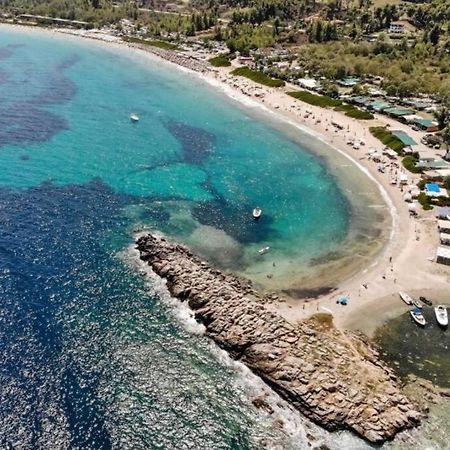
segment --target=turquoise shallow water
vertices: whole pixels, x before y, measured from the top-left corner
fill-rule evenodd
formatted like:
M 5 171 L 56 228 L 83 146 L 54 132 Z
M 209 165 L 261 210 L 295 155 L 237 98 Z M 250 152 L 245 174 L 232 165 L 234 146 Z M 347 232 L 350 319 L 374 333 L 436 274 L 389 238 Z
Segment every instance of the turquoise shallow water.
M 317 245 L 327 234 L 337 244 L 345 239 L 349 226 L 348 203 L 321 160 L 300 150 L 294 142 L 250 116 L 192 78 L 156 61 L 152 63 L 120 50 L 113 51 L 96 43 L 52 36 L 41 32 L 0 30 L 0 394 L 0 448 L 51 449 L 166 448 L 304 448 L 307 444 L 306 431 L 316 434 L 316 443 L 329 438 L 283 406 L 278 414 L 269 415 L 256 409 L 251 402 L 265 387 L 200 336 L 190 317 L 171 302 L 160 283 L 146 281 L 131 249 L 134 231 L 143 226 L 153 227 L 198 246 L 213 256 L 218 245 L 221 251 L 220 263 L 229 268 L 245 269 L 251 265 L 252 249 L 268 243 L 294 256 L 301 242 L 303 255 L 323 255 L 328 245 Z M 248 216 L 256 203 L 265 208 L 265 216 L 257 226 Z M 319 226 L 322 204 L 333 219 Z M 132 124 L 128 116 L 133 110 L 141 116 L 139 124 Z M 360 442 L 344 434 L 343 441 Z M 291 417 L 286 433 L 286 413 Z
M 366 444 L 345 433 L 331 435 L 314 427 L 273 397 L 270 401 L 277 411 L 272 415 L 257 410 L 250 401 L 265 389 L 255 378 L 234 364 L 205 339 L 184 310 L 170 300 L 158 280 L 147 282 L 131 248 L 134 231 L 153 227 L 187 243 L 225 268 L 254 275 L 257 282 L 265 278 L 266 264 L 299 275 L 316 261 L 325 260 L 348 246 L 349 236 L 362 241 L 369 238 L 375 213 L 359 207 L 347 184 L 336 178 L 336 168 L 307 149 L 317 144 L 304 137 L 281 132 L 277 124 L 265 121 L 172 66 L 119 49 L 35 31 L 15 31 L 0 28 L 0 400 L 0 448 L 51 449 L 168 448 L 251 449 L 268 448 L 311 448 L 324 442 L 332 448 L 364 449 Z M 258 224 L 249 217 L 255 204 L 263 207 L 264 216 Z M 261 259 L 256 250 L 269 244 L 271 258 Z M 132 111 L 142 118 L 136 125 L 128 119 Z
M 272 247 L 275 259 L 291 257 L 305 264 L 338 249 L 347 236 L 349 225 L 349 204 L 323 162 L 306 151 L 300 151 L 297 144 L 241 111 L 190 76 L 186 76 L 170 67 L 84 43 L 74 45 L 53 38 L 51 54 L 48 50 L 48 38 L 37 36 L 31 45 L 11 47 L 4 51 L 5 62 L 8 66 L 3 85 L 2 126 L 0 162 L 5 169 L 0 180 L 4 186 L 28 188 L 49 180 L 59 186 L 75 183 L 85 183 L 98 177 L 116 192 L 153 200 L 153 208 L 134 208 L 133 213 L 136 220 L 177 236 L 189 243 L 199 241 L 193 232 L 203 225 L 208 239 L 201 239 L 203 244 L 222 242 L 221 252 L 212 244 L 201 249 L 209 256 L 218 257 L 223 265 L 243 269 L 258 262 L 258 249 L 267 245 Z M 264 209 L 263 219 L 256 225 L 251 219 L 251 210 L 257 204 Z M 134 111 L 142 118 L 137 125 L 130 122 L 129 113 Z M 3 43 L 16 45 L 18 39 L 4 36 Z

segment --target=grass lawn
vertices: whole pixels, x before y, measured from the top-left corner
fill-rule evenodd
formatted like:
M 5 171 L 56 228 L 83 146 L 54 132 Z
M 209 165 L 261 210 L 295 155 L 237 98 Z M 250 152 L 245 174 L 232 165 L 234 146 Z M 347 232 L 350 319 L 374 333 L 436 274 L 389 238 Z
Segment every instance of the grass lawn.
M 381 8 L 382 8 L 386 5 L 398 5 L 402 3 L 402 0 L 373 0 L 372 9 Z
M 392 149 L 401 155 L 405 146 L 402 141 L 392 134 L 387 128 L 383 127 L 372 127 L 369 129 L 371 134 L 381 141 L 383 144 Z
M 421 169 L 416 167 L 416 164 L 418 161 L 415 157 L 411 156 L 407 156 L 403 158 L 402 163 L 403 165 L 409 172 L 414 173 L 422 173 Z
M 341 100 L 335 99 L 325 95 L 314 94 L 307 91 L 297 91 L 293 92 L 287 92 L 292 97 L 312 105 L 321 107 L 326 108 L 333 108 L 337 111 L 342 112 L 349 117 L 361 120 L 370 120 L 374 118 L 372 114 L 365 111 L 359 109 L 352 105 L 344 104 Z
M 226 55 L 220 55 L 209 59 L 208 62 L 212 65 L 216 67 L 226 67 L 231 66 L 231 63 Z
M 370 120 L 374 118 L 374 116 L 370 113 L 366 111 L 358 109 L 358 108 L 352 105 L 343 104 L 343 105 L 336 107 L 335 110 L 338 111 L 343 112 L 346 116 L 357 119 L 362 120 Z
M 243 67 L 232 70 L 232 75 L 242 76 L 247 78 L 255 82 L 271 87 L 281 87 L 285 85 L 285 83 L 283 80 L 271 78 L 261 72 L 252 70 L 246 67 Z
M 315 106 L 319 106 L 323 108 L 329 108 L 327 107 L 333 108 L 337 106 L 341 106 L 342 102 L 334 98 L 329 97 L 326 95 L 311 94 L 313 93 L 306 91 L 296 91 L 294 92 L 288 92 L 288 95 L 297 99 Z
M 179 48 L 177 45 L 165 41 L 155 40 L 147 40 L 126 36 L 122 38 L 122 39 L 127 42 L 146 45 L 155 47 L 167 50 L 175 50 Z
M 340 100 L 334 99 L 328 96 L 314 94 L 307 91 L 297 91 L 293 92 L 287 92 L 292 97 L 307 103 L 315 106 L 326 107 L 337 107 L 342 105 L 342 102 Z

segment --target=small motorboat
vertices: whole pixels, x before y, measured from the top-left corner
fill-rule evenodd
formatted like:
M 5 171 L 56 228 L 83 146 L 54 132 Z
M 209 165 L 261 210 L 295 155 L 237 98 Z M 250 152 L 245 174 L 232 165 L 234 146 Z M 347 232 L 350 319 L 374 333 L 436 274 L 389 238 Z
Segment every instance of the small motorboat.
M 255 220 L 259 219 L 261 217 L 262 213 L 262 209 L 258 207 L 255 207 L 253 210 L 252 215 Z
M 449 326 L 448 325 L 448 315 L 447 308 L 443 305 L 439 305 L 434 308 L 436 319 L 439 325 L 443 327 Z
M 266 253 L 271 249 L 269 248 L 271 247 L 267 246 L 262 248 L 257 252 L 261 255 L 265 254 Z
M 417 300 L 413 300 L 413 303 L 412 304 L 417 308 L 421 308 L 424 306 Z
M 137 122 L 139 121 L 139 117 L 136 113 L 132 113 L 131 115 L 130 113 L 130 120 L 133 122 Z
M 420 296 L 419 299 L 420 301 L 429 306 L 432 306 L 433 305 L 432 301 L 427 299 L 426 297 L 422 296 Z
M 408 305 L 412 305 L 413 304 L 413 300 L 407 293 L 400 291 L 399 294 L 400 298 Z
M 426 325 L 426 321 L 422 313 L 422 308 L 417 307 L 410 311 L 410 314 L 415 322 L 419 325 L 421 326 L 425 326 Z

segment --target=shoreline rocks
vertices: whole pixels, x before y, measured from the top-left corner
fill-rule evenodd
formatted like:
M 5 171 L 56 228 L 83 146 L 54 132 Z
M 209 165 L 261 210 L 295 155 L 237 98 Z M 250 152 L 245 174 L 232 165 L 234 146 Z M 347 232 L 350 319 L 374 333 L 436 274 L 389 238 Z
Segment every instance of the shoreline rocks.
M 306 416 L 329 431 L 348 429 L 374 444 L 392 439 L 398 432 L 419 425 L 422 415 L 411 403 L 401 390 L 399 381 L 390 368 L 380 359 L 377 351 L 363 334 L 334 329 L 328 316 L 322 314 L 301 322 L 289 322 L 267 306 L 274 300 L 253 290 L 250 283 L 217 270 L 195 256 L 186 248 L 154 233 L 138 238 L 137 245 L 141 259 L 149 264 L 155 273 L 166 279 L 169 292 L 181 301 L 186 301 L 195 314 L 196 319 L 205 325 L 207 335 L 234 358 L 245 364 L 280 395 Z

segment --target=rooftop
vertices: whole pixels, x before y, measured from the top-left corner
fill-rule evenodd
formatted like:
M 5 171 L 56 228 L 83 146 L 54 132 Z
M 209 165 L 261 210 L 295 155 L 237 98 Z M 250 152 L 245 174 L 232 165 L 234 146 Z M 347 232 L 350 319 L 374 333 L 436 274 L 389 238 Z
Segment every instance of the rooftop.
M 393 130 L 392 133 L 395 136 L 405 145 L 408 146 L 417 145 L 417 143 L 405 132 L 401 130 Z

